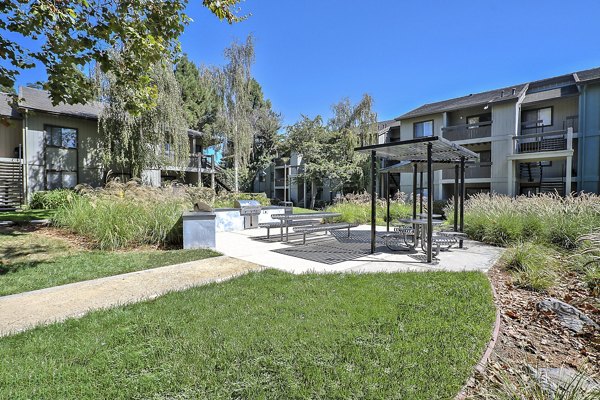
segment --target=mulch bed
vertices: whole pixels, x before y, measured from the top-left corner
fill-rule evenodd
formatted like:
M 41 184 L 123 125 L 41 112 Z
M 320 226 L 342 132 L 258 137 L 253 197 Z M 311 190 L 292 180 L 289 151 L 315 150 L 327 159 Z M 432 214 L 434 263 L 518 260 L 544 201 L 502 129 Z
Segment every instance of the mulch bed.
M 528 365 L 534 368 L 550 367 L 559 368 L 563 367 L 572 368 L 590 375 L 600 376 L 600 331 L 577 334 L 562 326 L 554 314 L 538 312 L 536 308 L 537 303 L 551 296 L 578 308 L 596 322 L 600 324 L 600 298 L 594 296 L 576 273 L 567 273 L 560 278 L 560 283 L 544 294 L 515 287 L 509 274 L 496 265 L 488 274 L 497 293 L 496 304 L 501 314 L 501 327 L 497 342 L 484 375 L 475 376 L 475 382 L 466 393 L 473 395 L 483 392 L 500 379 L 498 375 L 508 376 L 523 373 L 521 367 Z

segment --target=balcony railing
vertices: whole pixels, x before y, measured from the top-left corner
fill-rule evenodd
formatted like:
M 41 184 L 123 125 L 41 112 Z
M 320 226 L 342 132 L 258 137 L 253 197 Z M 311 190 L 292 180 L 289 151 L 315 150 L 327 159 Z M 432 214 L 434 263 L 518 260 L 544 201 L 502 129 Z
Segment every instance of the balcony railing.
M 472 139 L 482 138 L 486 138 L 491 136 L 491 121 L 490 121 L 476 123 L 451 126 L 446 127 L 442 128 L 444 138 L 452 141 Z
M 474 166 L 470 166 L 465 169 L 465 179 L 472 179 L 491 178 L 491 162 L 482 162 Z M 442 175 L 443 179 L 455 179 L 455 172 L 453 169 L 443 170 Z
M 201 167 L 201 168 L 213 170 L 215 165 L 214 155 L 190 154 L 185 168 L 192 168 L 196 169 Z M 175 155 L 171 152 L 165 150 L 165 157 L 167 166 L 175 168 Z
M 553 151 L 570 150 L 572 149 L 573 133 L 573 128 L 569 128 L 565 130 L 550 131 L 542 133 L 524 134 L 516 136 L 513 138 L 515 145 L 515 153 L 521 154 L 524 153 L 531 153 Z

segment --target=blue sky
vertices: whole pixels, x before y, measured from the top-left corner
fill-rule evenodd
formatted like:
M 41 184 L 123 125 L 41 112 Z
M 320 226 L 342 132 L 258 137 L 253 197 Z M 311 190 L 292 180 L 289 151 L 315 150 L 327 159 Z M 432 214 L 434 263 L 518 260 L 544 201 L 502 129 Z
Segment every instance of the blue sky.
M 357 102 L 364 92 L 373 95 L 380 120 L 393 118 L 421 104 L 593 67 L 600 66 L 600 0 L 509 0 L 465 1 L 461 0 L 379 1 L 349 0 L 247 0 L 241 5 L 244 12 L 253 14 L 245 21 L 231 26 L 219 21 L 200 5 L 200 0 L 190 0 L 188 14 L 194 19 L 181 39 L 183 50 L 198 64 L 224 64 L 223 51 L 234 39 L 243 40 L 248 33 L 253 33 L 256 40 L 256 63 L 252 72 L 277 111 L 283 113 L 285 125 L 295 122 L 301 114 L 330 116 L 330 105 L 345 97 Z M 21 84 L 43 78 L 29 73 L 19 80 Z

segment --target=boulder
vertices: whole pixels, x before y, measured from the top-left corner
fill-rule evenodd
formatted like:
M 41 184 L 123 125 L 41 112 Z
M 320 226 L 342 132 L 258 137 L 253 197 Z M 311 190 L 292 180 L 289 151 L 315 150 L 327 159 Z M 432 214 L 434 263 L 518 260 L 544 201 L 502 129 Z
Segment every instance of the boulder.
M 538 311 L 548 312 L 552 312 L 556 314 L 559 320 L 562 325 L 577 333 L 582 333 L 587 326 L 594 330 L 600 330 L 600 326 L 585 314 L 576 308 L 566 303 L 554 298 L 549 298 L 537 303 L 536 307 Z
M 205 202 L 198 200 L 194 202 L 194 211 L 199 212 L 212 212 L 213 210 L 213 208 Z
M 540 368 L 536 369 L 529 367 L 532 376 L 538 383 L 541 389 L 550 395 L 550 398 L 571 398 L 567 394 L 573 395 L 576 394 L 600 394 L 600 382 L 573 369 L 569 368 Z

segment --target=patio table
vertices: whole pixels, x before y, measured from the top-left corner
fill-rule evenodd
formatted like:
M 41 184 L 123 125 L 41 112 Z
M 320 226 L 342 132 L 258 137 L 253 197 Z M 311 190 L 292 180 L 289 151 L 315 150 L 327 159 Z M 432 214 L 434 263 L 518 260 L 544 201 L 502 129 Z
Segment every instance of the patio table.
M 417 214 L 417 217 L 423 218 L 427 218 L 428 216 L 428 214 L 426 213 L 421 213 Z M 432 218 L 437 219 L 441 219 L 442 217 L 442 215 L 440 214 L 432 214 Z
M 409 218 L 405 219 L 400 219 L 399 221 L 406 224 L 411 224 L 415 227 L 414 244 L 415 248 L 417 247 L 420 236 L 420 231 L 423 230 L 423 236 L 426 236 L 427 232 L 427 225 L 428 221 L 424 218 L 418 218 L 416 219 Z M 433 220 L 431 225 L 439 225 L 443 223 L 443 221 L 437 220 Z
M 303 220 L 328 218 L 337 217 L 341 216 L 341 213 L 327 212 L 316 212 L 314 213 L 308 213 L 286 214 L 275 214 L 271 216 L 271 218 L 280 220 L 282 221 L 281 230 L 281 241 L 283 241 L 283 229 L 285 225 L 285 241 L 288 241 L 289 229 L 289 222 Z

